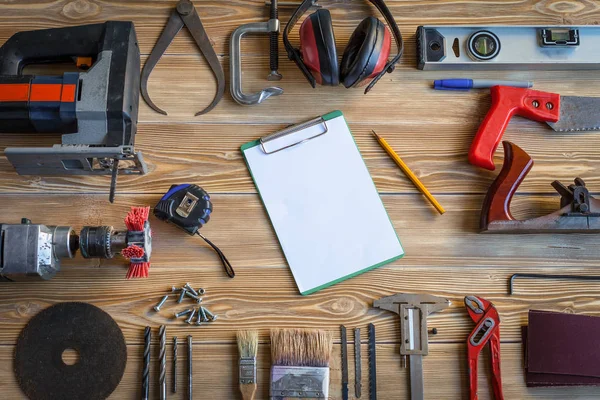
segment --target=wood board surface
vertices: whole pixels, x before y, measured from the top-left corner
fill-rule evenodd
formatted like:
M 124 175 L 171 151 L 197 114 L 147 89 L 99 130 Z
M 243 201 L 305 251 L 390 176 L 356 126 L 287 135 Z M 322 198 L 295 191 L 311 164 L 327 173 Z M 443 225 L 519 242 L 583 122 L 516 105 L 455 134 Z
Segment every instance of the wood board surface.
M 515 296 L 507 295 L 507 278 L 517 272 L 595 274 L 600 254 L 596 235 L 483 236 L 477 233 L 481 202 L 496 173 L 478 169 L 465 162 L 469 145 L 490 104 L 488 91 L 461 93 L 434 92 L 430 87 L 432 80 L 451 76 L 535 81 L 536 89 L 571 95 L 598 96 L 597 71 L 514 71 L 441 73 L 417 71 L 414 56 L 416 26 L 424 24 L 600 24 L 600 3 L 589 0 L 470 0 L 388 0 L 388 4 L 406 40 L 405 55 L 395 73 L 386 75 L 366 97 L 360 89 L 311 87 L 280 49 L 283 96 L 252 107 L 238 106 L 228 94 L 212 112 L 199 118 L 192 115 L 211 101 L 216 86 L 212 74 L 186 30 L 180 33 L 151 76 L 149 91 L 154 102 L 169 112 L 167 117 L 155 113 L 141 101 L 136 147 L 149 163 L 149 175 L 120 178 L 115 205 L 108 204 L 108 177 L 19 177 L 4 156 L 0 157 L 0 222 L 13 223 L 25 216 L 38 223 L 80 226 L 97 224 L 118 226 L 131 205 L 154 205 L 172 183 L 198 183 L 212 195 L 216 212 L 203 232 L 223 249 L 237 270 L 236 279 L 228 280 L 214 253 L 204 243 L 152 218 L 154 249 L 150 279 L 126 282 L 123 260 L 68 260 L 53 281 L 3 284 L 0 290 L 0 372 L 3 399 L 23 398 L 11 368 L 15 339 L 30 318 L 45 307 L 63 301 L 86 301 L 103 308 L 119 323 L 128 344 L 129 358 L 124 378 L 111 399 L 139 398 L 143 328 L 152 325 L 156 340 L 158 325 L 167 324 L 168 339 L 177 334 L 181 343 L 189 333 L 194 337 L 194 393 L 198 399 L 238 399 L 236 329 L 260 330 L 258 399 L 267 399 L 269 358 L 268 331 L 274 327 L 329 328 L 335 337 L 330 398 L 341 399 L 339 325 L 363 328 L 363 398 L 367 398 L 366 327 L 371 322 L 377 326 L 378 399 L 408 399 L 408 371 L 400 368 L 398 317 L 370 308 L 375 299 L 398 292 L 425 293 L 447 297 L 453 306 L 430 317 L 430 325 L 440 332 L 430 338 L 430 354 L 424 359 L 426 399 L 468 399 L 465 339 L 473 327 L 461 302 L 464 295 L 475 294 L 494 302 L 502 318 L 502 374 L 506 399 L 591 399 L 600 396 L 598 388 L 528 389 L 524 384 L 520 327 L 526 323 L 529 308 L 600 316 L 600 283 L 517 280 Z M 238 148 L 244 142 L 335 109 L 343 111 L 407 253 L 402 260 L 306 297 L 299 296 L 282 253 Z M 595 194 L 600 193 L 600 135 L 592 133 L 558 134 L 539 123 L 514 117 L 504 137 L 525 148 L 536 164 L 516 195 L 512 212 L 519 217 L 539 216 L 558 209 L 558 199 L 549 183 L 557 178 L 565 183 L 580 175 Z M 118 20 L 134 20 L 144 62 L 177 1 L 23 0 L 0 2 L 0 44 L 18 31 Z M 267 9 L 261 0 L 195 1 L 197 9 L 228 77 L 229 71 L 229 35 L 240 24 L 267 19 Z M 206 305 L 220 316 L 214 324 L 196 328 L 170 318 L 179 307 L 171 303 L 156 314 L 151 307 L 173 286 L 189 282 L 207 288 Z M 258 37 L 243 39 L 244 90 L 250 92 L 268 86 L 268 39 Z M 366 1 L 321 0 L 332 13 L 339 54 L 361 18 L 377 13 Z M 373 139 L 372 128 L 384 137 L 448 210 L 439 217 Z M 2 134 L 1 147 L 53 145 L 59 136 Z M 492 398 L 487 357 L 480 364 L 480 399 Z M 179 391 L 168 398 L 185 398 L 185 367 L 180 344 Z M 158 398 L 156 368 L 152 368 L 153 398 Z M 293 9 L 281 8 L 280 17 L 285 24 Z M 502 163 L 502 149 L 496 152 L 496 166 Z M 353 385 L 353 357 L 349 367 Z

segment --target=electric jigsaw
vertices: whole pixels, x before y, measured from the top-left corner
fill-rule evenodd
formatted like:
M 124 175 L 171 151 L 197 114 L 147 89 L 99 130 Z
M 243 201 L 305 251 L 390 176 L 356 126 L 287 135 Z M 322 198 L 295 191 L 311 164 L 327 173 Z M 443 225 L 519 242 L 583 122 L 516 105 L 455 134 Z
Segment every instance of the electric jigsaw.
M 113 202 L 117 174 L 146 174 L 147 168 L 141 154 L 133 149 L 137 125 L 139 98 L 140 54 L 133 22 L 110 21 L 105 23 L 62 28 L 20 32 L 12 36 L 0 49 L 0 133 L 62 133 L 62 142 L 51 147 L 6 148 L 5 155 L 20 175 L 112 175 L 110 198 Z M 45 76 L 23 75 L 24 68 L 31 65 L 73 63 L 78 67 L 77 72 L 66 72 L 61 76 Z

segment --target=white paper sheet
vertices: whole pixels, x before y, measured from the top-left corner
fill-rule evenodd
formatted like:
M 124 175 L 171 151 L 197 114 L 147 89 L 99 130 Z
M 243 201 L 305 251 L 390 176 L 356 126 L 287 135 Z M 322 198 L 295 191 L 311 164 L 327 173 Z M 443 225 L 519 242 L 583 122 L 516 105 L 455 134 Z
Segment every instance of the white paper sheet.
M 244 150 L 245 157 L 264 203 L 300 292 L 305 294 L 359 272 L 402 256 L 404 252 L 370 175 L 350 132 L 344 118 L 340 116 L 326 122 L 329 131 L 325 134 L 295 146 L 270 154 L 265 154 L 260 145 Z M 323 131 L 323 125 L 317 125 L 299 132 L 288 135 L 285 140 L 313 136 Z

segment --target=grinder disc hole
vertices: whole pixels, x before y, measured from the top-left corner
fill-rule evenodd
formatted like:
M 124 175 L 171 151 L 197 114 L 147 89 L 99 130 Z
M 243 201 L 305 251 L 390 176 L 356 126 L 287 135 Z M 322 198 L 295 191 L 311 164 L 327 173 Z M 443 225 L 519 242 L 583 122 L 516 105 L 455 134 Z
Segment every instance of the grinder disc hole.
M 80 355 L 78 351 L 72 348 L 68 348 L 63 351 L 61 358 L 62 360 L 65 365 L 70 366 L 77 364 L 80 360 Z

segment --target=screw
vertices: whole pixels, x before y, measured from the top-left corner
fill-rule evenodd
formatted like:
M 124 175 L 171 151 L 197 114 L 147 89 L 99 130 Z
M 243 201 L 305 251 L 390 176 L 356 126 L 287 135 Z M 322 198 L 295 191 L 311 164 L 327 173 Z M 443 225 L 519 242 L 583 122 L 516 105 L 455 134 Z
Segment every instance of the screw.
M 199 288 L 197 291 L 199 295 L 204 295 L 206 292 L 204 288 Z
M 169 295 L 165 295 L 158 304 L 153 307 L 156 312 L 159 312 L 162 305 L 166 302 L 169 297 Z
M 187 291 L 185 288 L 183 288 L 180 293 L 180 295 L 177 301 L 178 305 L 179 304 L 183 301 L 184 296 L 186 295 Z
M 196 296 L 198 296 L 198 292 L 192 288 L 190 284 L 188 283 L 187 282 L 184 286 L 184 288 L 188 290 L 190 292 Z
M 204 310 L 210 321 L 214 321 L 217 320 L 218 315 L 214 314 L 207 309 L 203 307 L 202 307 Z
M 209 320 L 206 313 L 206 309 L 204 307 L 200 307 L 199 310 L 200 311 L 203 322 L 208 322 Z
M 185 320 L 186 323 L 191 324 L 192 319 L 194 316 L 196 312 L 196 311 L 197 310 L 193 309 L 192 308 L 191 313 L 188 318 L 188 319 Z
M 175 317 L 178 318 L 179 318 L 188 314 L 192 312 L 194 310 L 190 309 L 188 309 L 183 311 L 182 311 L 178 313 L 175 313 Z
M 539 106 L 539 102 L 536 100 L 535 99 L 532 103 L 532 105 L 536 108 L 540 107 Z
M 186 291 L 186 296 L 196 300 L 198 301 L 199 299 L 201 302 L 201 298 L 197 295 L 195 295 L 190 292 Z
M 173 293 L 178 291 L 181 290 L 181 289 L 174 286 L 172 286 L 172 291 Z
M 198 314 L 197 312 L 198 319 L 197 317 L 196 325 L 199 326 L 203 323 L 201 322 L 205 322 L 202 317 L 201 314 L 201 308 L 198 309 Z
M 428 333 L 433 335 L 437 335 L 438 331 L 437 328 L 432 328 Z

